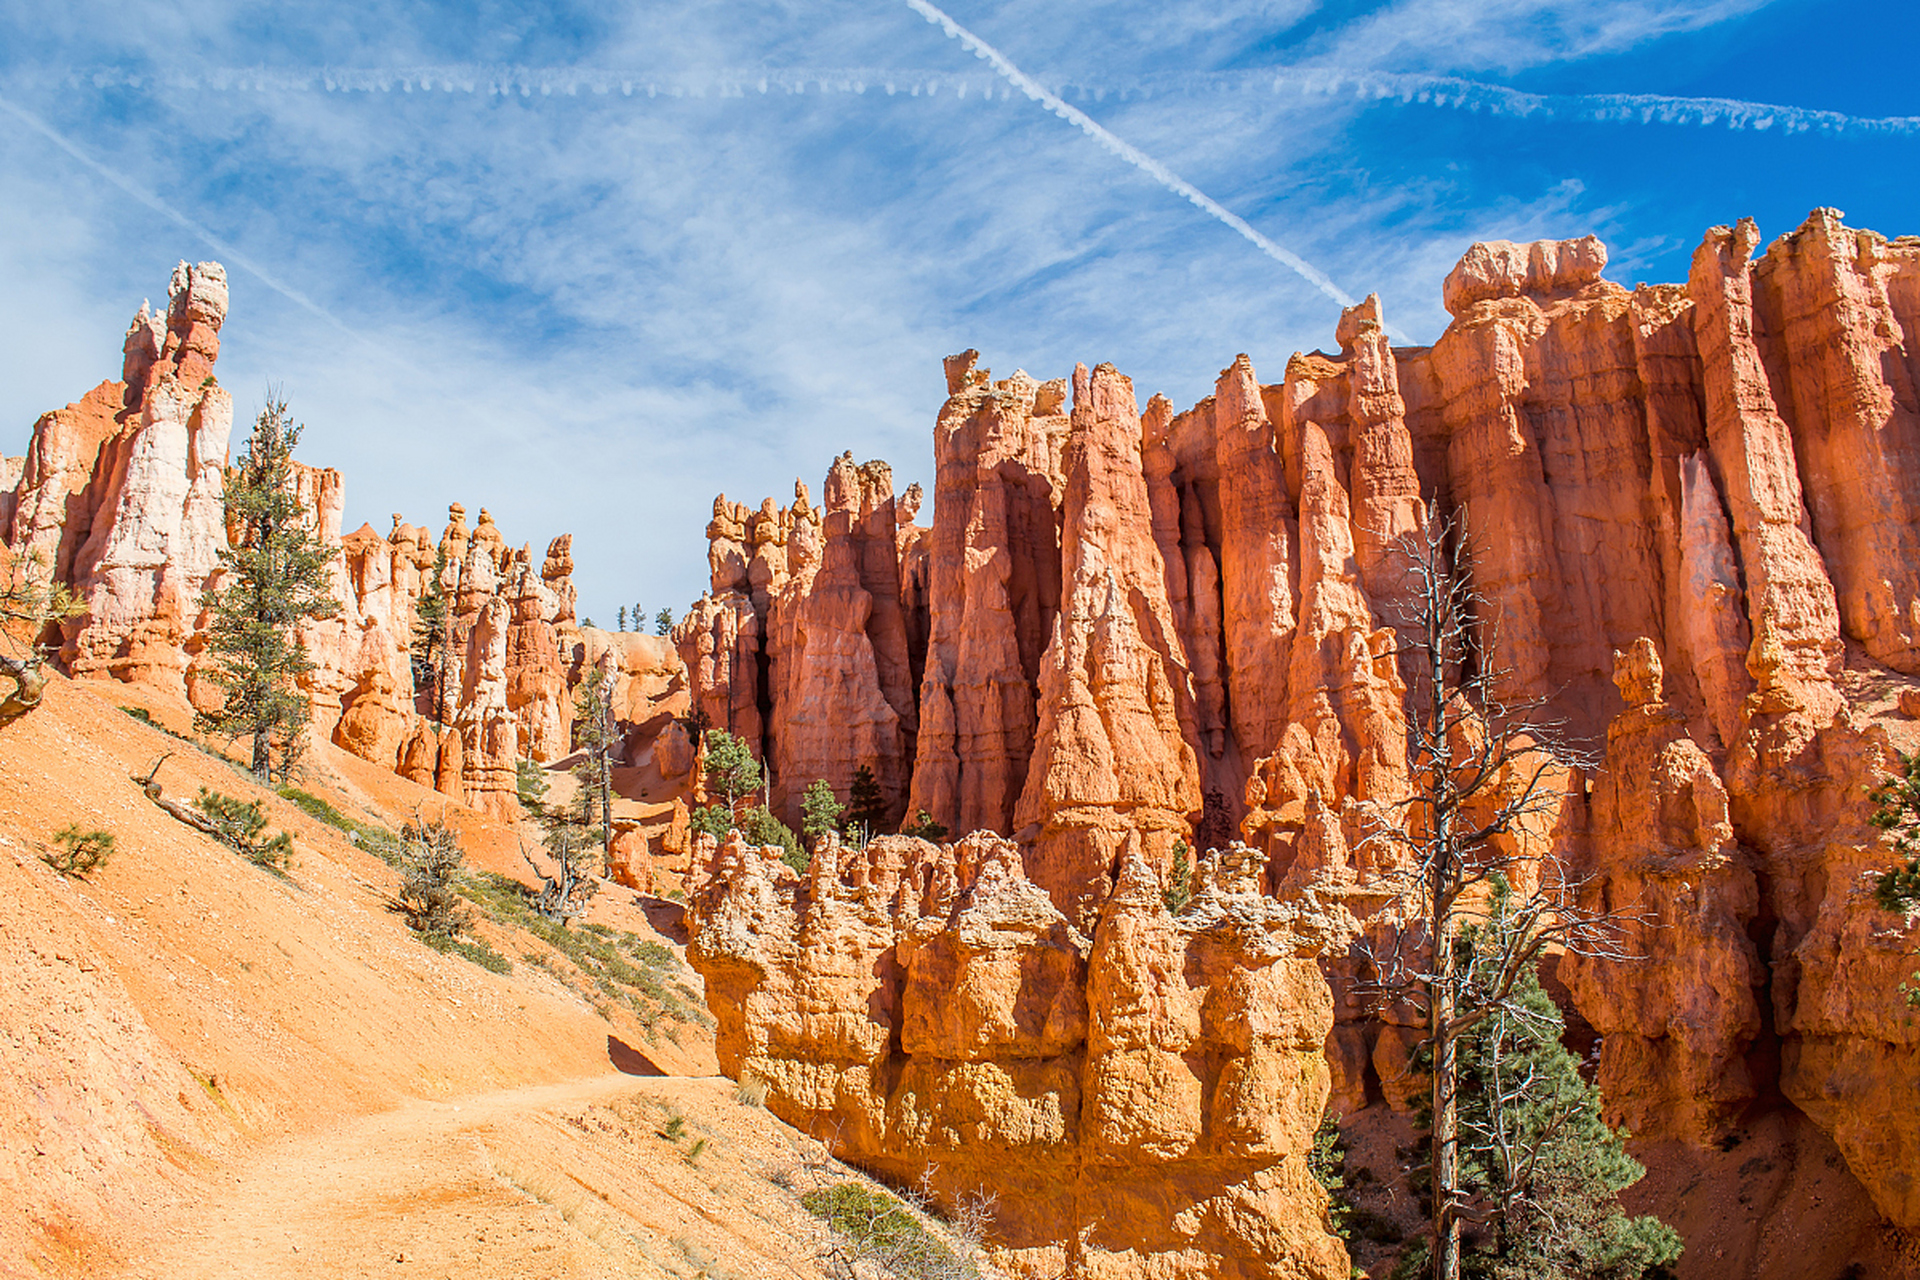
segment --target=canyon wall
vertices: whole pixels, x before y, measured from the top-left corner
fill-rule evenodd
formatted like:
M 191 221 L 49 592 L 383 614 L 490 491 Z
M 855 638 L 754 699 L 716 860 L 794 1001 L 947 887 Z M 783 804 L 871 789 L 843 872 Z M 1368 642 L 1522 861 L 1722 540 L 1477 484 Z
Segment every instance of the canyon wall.
M 1796 1105 L 1829 1132 L 1889 1220 L 1920 1228 L 1920 1126 L 1898 1099 L 1914 1077 L 1920 1038 L 1897 993 L 1916 941 L 1910 924 L 1872 904 L 1870 873 L 1890 860 L 1862 796 L 1920 736 L 1897 705 L 1920 696 L 1920 393 L 1920 238 L 1889 240 L 1821 211 L 1764 250 L 1751 221 L 1707 232 L 1685 283 L 1625 288 L 1606 279 L 1598 240 L 1475 244 L 1443 283 L 1451 324 L 1431 347 L 1393 347 L 1373 297 L 1341 316 L 1336 351 L 1294 355 L 1278 383 L 1262 384 L 1245 355 L 1222 371 L 1212 396 L 1182 412 L 1103 365 L 1052 381 L 991 377 L 972 352 L 947 361 L 949 397 L 935 425 L 932 527 L 903 529 L 890 563 L 877 536 L 856 547 L 884 468 L 837 463 L 823 539 L 843 549 L 810 563 L 787 533 L 786 576 L 757 569 L 777 530 L 809 528 L 804 500 L 712 526 L 716 589 L 680 636 L 696 704 L 724 710 L 770 763 L 790 821 L 805 783 L 870 763 L 896 815 L 923 810 L 953 831 L 991 831 L 1018 843 L 1024 875 L 1073 930 L 1094 938 L 1126 875 L 1168 877 L 1186 851 L 1246 849 L 1275 900 L 1308 890 L 1345 906 L 1350 940 L 1387 917 L 1368 820 L 1407 795 L 1406 680 L 1395 655 L 1410 596 L 1396 541 L 1436 513 L 1456 520 L 1505 696 L 1538 701 L 1603 763 L 1552 774 L 1560 802 L 1528 838 L 1558 846 L 1597 906 L 1640 912 L 1635 965 L 1563 964 L 1573 1003 L 1599 1033 L 1609 1111 L 1644 1136 L 1718 1142 L 1756 1107 Z M 1405 1102 L 1410 1031 L 1353 994 L 1362 960 L 1335 944 L 1321 962 L 1336 996 L 1327 1044 L 1336 1106 Z M 822 715 L 850 726 L 853 755 L 819 750 Z M 898 698 L 897 607 L 918 702 Z M 761 1054 L 803 1063 L 818 1045 L 775 1041 Z
M 1823 210 L 1765 249 L 1751 221 L 1707 232 L 1684 284 L 1609 283 L 1598 240 L 1473 245 L 1442 286 L 1451 323 L 1432 347 L 1393 347 L 1373 297 L 1340 317 L 1333 351 L 1296 354 L 1273 384 L 1238 356 L 1202 402 L 1180 412 L 1107 365 L 995 380 L 972 352 L 951 358 L 935 431 L 932 512 L 881 463 L 836 459 L 819 490 L 753 508 L 718 498 L 708 530 L 710 587 L 661 647 L 593 633 L 575 618 L 570 539 L 514 550 L 489 517 L 342 535 L 339 473 L 303 467 L 300 493 L 335 562 L 339 617 L 306 625 L 315 733 L 472 805 L 512 815 L 515 760 L 567 751 L 574 686 L 593 665 L 610 671 L 634 747 L 684 777 L 695 745 L 659 717 L 671 697 L 747 739 L 771 766 L 773 807 L 796 826 L 801 790 L 823 777 L 844 797 L 862 765 L 882 786 L 887 826 L 921 812 L 968 838 L 945 847 L 889 842 L 820 860 L 807 884 L 734 844 L 695 860 L 697 940 L 731 1069 L 764 1075 L 782 1112 L 831 1128 L 863 1163 L 906 1177 L 928 1162 L 1031 1199 L 1033 1220 L 1009 1226 L 1023 1267 L 1124 1275 L 1148 1254 L 1203 1273 L 1284 1255 L 1310 1275 L 1333 1265 L 1298 1167 L 1299 1121 L 1320 1106 L 1408 1105 L 1411 1028 L 1361 997 L 1362 938 L 1394 921 L 1374 824 L 1415 786 L 1396 633 L 1410 615 L 1400 539 L 1436 513 L 1457 520 L 1506 695 L 1541 701 L 1601 762 L 1552 773 L 1556 811 L 1523 838 L 1559 847 L 1595 906 L 1636 912 L 1635 964 L 1561 963 L 1571 1002 L 1598 1033 L 1608 1111 L 1643 1136 L 1717 1143 L 1757 1108 L 1793 1105 L 1827 1131 L 1891 1222 L 1920 1230 L 1920 1126 L 1910 1096 L 1920 1041 L 1896 990 L 1913 965 L 1914 928 L 1872 903 L 1871 874 L 1890 859 L 1862 796 L 1920 736 L 1901 704 L 1920 705 L 1920 239 L 1887 240 Z M 143 306 L 124 342 L 121 378 L 40 419 L 25 457 L 0 465 L 0 530 L 11 558 L 35 557 L 87 605 L 56 637 L 74 675 L 157 683 L 203 703 L 206 602 L 226 535 L 219 501 L 233 410 L 214 373 L 228 292 L 217 264 L 181 265 L 162 315 Z M 445 701 L 416 686 L 408 649 L 420 599 L 436 577 L 452 608 Z M 1162 1159 L 1185 1210 L 1137 1202 L 1120 1184 Z M 1217 909 L 1171 915 L 1155 904 L 1185 861 Z M 1050 1170 L 1046 1197 L 973 1148 Z

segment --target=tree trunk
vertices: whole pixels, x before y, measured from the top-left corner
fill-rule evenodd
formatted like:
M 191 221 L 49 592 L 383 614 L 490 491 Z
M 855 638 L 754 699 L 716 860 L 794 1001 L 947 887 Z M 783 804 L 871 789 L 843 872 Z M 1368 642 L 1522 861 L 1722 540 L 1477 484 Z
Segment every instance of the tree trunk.
M 605 859 L 604 872 L 611 875 L 611 845 L 612 837 L 610 800 L 611 792 L 610 782 L 611 764 L 609 748 L 602 747 L 600 762 L 600 781 L 603 835 L 603 850 Z
M 1431 1173 L 1433 1208 L 1432 1274 L 1435 1280 L 1460 1280 L 1460 1225 L 1458 1215 L 1458 1067 L 1456 1038 L 1451 1026 L 1455 1013 L 1455 959 L 1452 946 L 1452 911 L 1457 852 L 1452 844 L 1449 772 L 1451 761 L 1445 722 L 1446 647 L 1439 627 L 1430 624 L 1428 647 L 1432 696 L 1432 795 L 1433 849 L 1429 889 L 1429 937 L 1434 950 L 1434 981 L 1428 997 L 1433 1068 L 1432 1086 Z M 1437 607 L 1429 611 L 1437 622 L 1444 612 Z
M 263 731 L 257 731 L 253 736 L 252 748 L 251 771 L 255 776 L 263 781 L 270 780 L 271 759 L 270 754 L 270 735 Z
M 1437 977 L 1429 1001 L 1433 1063 L 1432 1094 L 1431 1163 L 1433 1210 L 1433 1280 L 1458 1280 L 1460 1272 L 1460 1227 L 1456 1202 L 1458 1190 L 1458 1078 L 1457 1039 L 1450 1025 L 1455 1014 L 1453 957 L 1448 915 L 1436 910 L 1432 933 Z M 1446 891 L 1443 872 L 1436 868 L 1434 889 L 1436 903 Z

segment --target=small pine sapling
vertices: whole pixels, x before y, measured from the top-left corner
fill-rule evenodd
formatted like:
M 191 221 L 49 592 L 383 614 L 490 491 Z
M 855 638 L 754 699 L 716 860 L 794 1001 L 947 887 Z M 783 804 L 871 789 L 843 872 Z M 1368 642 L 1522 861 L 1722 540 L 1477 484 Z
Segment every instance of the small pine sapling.
M 217 838 L 245 856 L 254 864 L 270 870 L 283 871 L 292 858 L 292 837 L 283 831 L 270 838 L 264 836 L 268 820 L 261 801 L 243 801 L 201 786 L 193 807 L 210 823 Z
M 1350 1220 L 1354 1211 L 1347 1199 L 1346 1172 L 1347 1148 L 1337 1118 L 1330 1112 L 1325 1114 L 1313 1138 L 1313 1144 L 1307 1156 L 1308 1171 L 1328 1196 L 1328 1216 L 1333 1225 L 1335 1234 L 1343 1240 L 1351 1240 Z
M 544 769 L 530 757 L 520 757 L 516 762 L 516 798 L 527 814 L 537 822 L 545 817 L 545 804 L 549 786 Z
M 850 788 L 845 820 L 847 835 L 857 843 L 863 845 L 873 835 L 878 834 L 885 815 L 886 802 L 871 767 L 863 763 L 856 769 Z
M 1166 887 L 1163 892 L 1164 901 L 1169 914 L 1178 915 L 1187 907 L 1191 899 L 1192 866 L 1189 847 L 1185 839 L 1177 839 L 1173 849 Z
M 949 830 L 945 825 L 934 820 L 928 811 L 923 808 L 918 810 L 914 818 L 901 828 L 900 834 L 917 838 L 936 844 L 944 842 L 949 834 Z
M 100 830 L 83 830 L 74 823 L 56 832 L 53 838 L 59 849 L 44 852 L 41 859 L 58 872 L 69 877 L 83 879 L 94 870 L 105 864 L 114 852 L 115 840 L 113 834 Z
M 811 847 L 829 833 L 838 831 L 840 820 L 845 808 L 838 800 L 830 784 L 824 779 L 817 779 L 805 789 L 802 799 L 803 824 L 801 833 Z

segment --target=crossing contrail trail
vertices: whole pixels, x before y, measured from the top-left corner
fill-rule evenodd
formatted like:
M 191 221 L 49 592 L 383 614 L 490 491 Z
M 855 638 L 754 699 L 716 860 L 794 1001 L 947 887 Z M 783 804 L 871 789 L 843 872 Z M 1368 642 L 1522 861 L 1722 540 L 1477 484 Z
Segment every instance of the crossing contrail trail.
M 908 5 L 981 58 L 986 59 L 1003 78 L 1061 118 L 1075 125 L 1109 152 L 1137 168 L 1170 191 L 1182 197 L 1244 237 L 1271 258 L 1290 269 L 1344 308 L 1354 305 L 1355 300 L 1318 269 L 1253 228 L 1247 222 L 1137 148 L 1129 144 L 1025 74 L 1001 53 L 959 24 L 927 0 L 905 0 Z
M 168 219 L 211 247 L 225 263 L 240 267 L 282 296 L 344 333 L 353 334 L 353 330 L 315 303 L 240 253 L 210 230 L 93 158 L 38 117 L 1 97 L 0 109 L 51 142 L 78 163 L 152 211 Z
M 1644 94 L 1542 95 L 1457 77 L 1385 72 L 1329 66 L 1300 66 L 1209 72 L 1173 72 L 1120 77 L 1081 74 L 1049 78 L 1022 73 L 1060 99 L 1137 101 L 1179 96 L 1250 94 L 1283 95 L 1465 111 L 1512 118 L 1600 124 L 1719 128 L 1738 131 L 1920 137 L 1920 116 L 1871 117 L 1742 99 Z M 57 77 L 60 83 L 77 88 L 125 87 L 227 92 L 456 93 L 533 98 L 578 95 L 683 98 L 821 94 L 1011 97 L 1013 90 L 995 73 L 916 68 L 693 68 L 638 71 L 466 64 L 351 68 L 208 68 L 134 72 L 121 68 L 73 69 Z

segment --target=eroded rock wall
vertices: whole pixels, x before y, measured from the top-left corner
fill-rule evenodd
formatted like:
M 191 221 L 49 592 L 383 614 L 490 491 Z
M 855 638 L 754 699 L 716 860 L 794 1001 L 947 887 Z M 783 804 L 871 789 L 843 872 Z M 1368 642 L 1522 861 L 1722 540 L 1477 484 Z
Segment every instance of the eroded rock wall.
M 1305 1161 L 1329 1085 L 1322 1045 L 1332 1020 L 1329 996 L 1313 957 L 1323 943 L 1311 918 L 1263 897 L 1249 881 L 1205 882 L 1195 908 L 1175 918 L 1162 903 L 1160 873 L 1131 852 L 1088 937 L 1023 873 L 1018 846 L 984 831 L 950 846 L 885 836 L 858 850 L 826 844 L 803 879 L 770 851 L 698 837 L 688 956 L 706 982 L 723 1071 L 764 1080 L 773 1113 L 832 1142 L 837 1154 L 906 1183 L 930 1170 L 933 1190 L 946 1202 L 981 1192 L 1000 1197 L 992 1241 L 996 1261 L 1015 1274 L 1037 1276 L 1345 1277 L 1349 1266 Z
M 1887 240 L 1822 209 L 1765 250 L 1751 221 L 1707 232 L 1685 283 L 1624 288 L 1607 280 L 1598 240 L 1474 245 L 1443 287 L 1452 322 L 1432 348 L 1393 348 L 1376 298 L 1345 313 L 1335 351 L 1294 355 L 1278 383 L 1262 384 L 1244 355 L 1221 373 L 1213 395 L 1183 412 L 1158 397 L 1139 410 L 1124 376 L 1104 366 L 1055 382 L 990 378 L 971 351 L 948 362 L 949 398 L 937 421 L 932 528 L 901 540 L 901 597 L 910 637 L 923 601 L 926 639 L 907 801 L 955 831 L 989 829 L 1018 841 L 1028 876 L 1076 929 L 1092 930 L 1130 859 L 1168 876 L 1176 841 L 1197 858 L 1241 835 L 1268 894 L 1316 890 L 1347 904 L 1357 936 L 1385 909 L 1369 827 L 1413 786 L 1405 749 L 1407 677 L 1395 655 L 1410 593 L 1393 544 L 1432 514 L 1456 519 L 1507 695 L 1541 702 L 1602 764 L 1552 772 L 1553 812 L 1520 838 L 1557 843 L 1601 905 L 1645 911 L 1639 966 L 1567 963 L 1572 999 L 1603 1036 L 1600 1067 L 1613 1115 L 1639 1132 L 1708 1143 L 1782 1095 L 1831 1133 L 1886 1215 L 1920 1226 L 1920 1131 L 1897 1100 L 1918 1042 L 1895 992 L 1914 929 L 1871 903 L 1871 872 L 1890 861 L 1863 795 L 1920 736 L 1896 696 L 1914 690 L 1920 490 L 1920 239 Z M 1344 1102 L 1407 1098 L 1408 1032 L 1351 994 L 1357 969 L 1337 955 L 1326 960 L 1340 1003 L 1329 1049 Z M 806 680 L 755 692 L 778 720 L 783 698 L 812 696 Z M 908 544 L 925 550 L 923 587 L 904 566 Z

